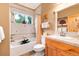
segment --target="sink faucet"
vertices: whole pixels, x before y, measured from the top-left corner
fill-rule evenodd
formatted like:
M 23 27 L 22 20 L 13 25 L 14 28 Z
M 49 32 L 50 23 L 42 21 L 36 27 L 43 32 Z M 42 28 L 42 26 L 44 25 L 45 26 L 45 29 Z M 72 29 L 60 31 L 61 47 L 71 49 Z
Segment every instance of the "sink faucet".
M 60 36 L 66 36 L 66 33 L 64 32 L 60 32 Z
M 27 37 L 23 37 L 24 41 Z

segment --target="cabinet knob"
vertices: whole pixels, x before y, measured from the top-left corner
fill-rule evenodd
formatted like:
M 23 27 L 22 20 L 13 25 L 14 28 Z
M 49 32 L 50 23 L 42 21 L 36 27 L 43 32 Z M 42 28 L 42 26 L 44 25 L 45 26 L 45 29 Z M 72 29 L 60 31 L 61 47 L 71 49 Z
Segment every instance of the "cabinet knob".
M 79 52 L 73 49 L 69 49 L 68 51 L 78 53 L 79 55 Z

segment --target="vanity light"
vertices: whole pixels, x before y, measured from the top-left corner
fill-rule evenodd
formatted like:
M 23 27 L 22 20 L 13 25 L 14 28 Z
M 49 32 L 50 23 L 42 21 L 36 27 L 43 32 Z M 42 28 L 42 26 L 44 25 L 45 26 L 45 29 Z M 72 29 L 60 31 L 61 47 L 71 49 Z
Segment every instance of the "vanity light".
M 5 37 L 4 32 L 4 31 L 2 26 L 0 26 L 0 44 L 1 42 Z

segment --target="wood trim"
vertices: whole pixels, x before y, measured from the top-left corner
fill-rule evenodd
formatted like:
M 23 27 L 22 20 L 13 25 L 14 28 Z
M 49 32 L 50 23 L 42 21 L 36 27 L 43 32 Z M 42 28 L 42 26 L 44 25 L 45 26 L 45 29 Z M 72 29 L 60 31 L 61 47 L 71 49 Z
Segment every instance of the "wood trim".
M 35 10 L 28 7 L 18 4 L 20 3 L 15 3 L 15 5 L 16 5 L 29 9 L 34 11 Z
M 36 10 L 41 6 L 43 5 L 41 4 L 36 8 L 35 7 L 34 12 Z
M 20 5 L 16 3 L 14 4 L 9 4 L 10 6 L 10 8 L 14 8 L 18 9 L 25 11 L 27 11 L 25 9 L 28 9 L 34 12 L 34 10 L 24 6 Z M 14 6 L 14 5 L 18 6 L 18 8 Z M 24 9 L 22 9 L 23 7 Z M 20 7 L 21 8 L 19 8 L 19 7 Z

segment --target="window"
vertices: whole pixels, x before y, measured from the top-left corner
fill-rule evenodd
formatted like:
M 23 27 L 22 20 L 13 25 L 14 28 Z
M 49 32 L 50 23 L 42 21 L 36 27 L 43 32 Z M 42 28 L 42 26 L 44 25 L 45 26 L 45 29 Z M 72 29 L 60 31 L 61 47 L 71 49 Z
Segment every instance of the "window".
M 14 12 L 14 16 L 15 20 L 16 23 L 27 24 L 32 24 L 33 17 L 29 15 L 17 12 Z

